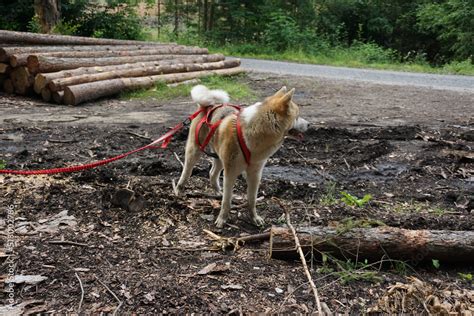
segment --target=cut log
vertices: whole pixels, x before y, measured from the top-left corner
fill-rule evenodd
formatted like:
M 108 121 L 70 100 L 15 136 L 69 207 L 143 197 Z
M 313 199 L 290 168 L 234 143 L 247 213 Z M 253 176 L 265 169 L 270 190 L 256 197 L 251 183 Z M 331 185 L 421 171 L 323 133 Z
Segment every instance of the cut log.
M 225 57 L 221 54 L 213 54 L 211 55 L 205 55 L 198 57 L 188 57 L 184 59 L 179 59 L 156 61 L 150 62 L 134 63 L 119 65 L 114 65 L 99 67 L 82 67 L 75 69 L 49 73 L 43 73 L 37 74 L 35 78 L 34 89 L 37 94 L 41 93 L 41 91 L 51 80 L 87 74 L 91 74 L 124 69 L 129 69 L 141 67 L 154 67 L 179 63 L 199 63 L 216 62 L 224 60 Z
M 328 253 L 339 258 L 356 258 L 360 261 L 366 260 L 377 261 L 383 258 L 416 262 L 426 261 L 436 259 L 446 263 L 474 263 L 474 231 L 413 230 L 390 227 L 364 228 L 354 228 L 344 232 L 339 232 L 336 228 L 326 227 L 299 227 L 297 231 L 298 237 L 305 253 L 309 253 L 313 248 L 315 257 L 322 253 Z M 272 227 L 270 233 L 270 256 L 274 258 L 297 258 L 293 235 L 289 229 L 280 227 Z
M 14 88 L 15 93 L 22 95 L 26 95 L 32 93 L 33 91 L 34 77 L 31 75 L 26 67 L 16 67 L 18 68 L 14 68 L 10 74 L 10 77 L 12 81 Z
M 0 90 L 3 90 L 3 86 L 4 82 L 7 78 L 7 75 L 3 74 L 0 74 Z
M 14 90 L 14 88 L 13 83 L 11 79 L 5 79 L 3 85 L 3 89 L 6 93 L 11 94 L 13 94 Z
M 143 41 L 125 40 L 108 39 L 73 36 L 42 34 L 23 32 L 0 30 L 0 43 L 15 43 L 41 45 L 135 45 L 139 44 L 152 45 L 159 45 L 162 43 L 147 42 Z
M 43 101 L 48 102 L 50 102 L 52 98 L 52 93 L 46 86 L 41 92 L 41 94 Z
M 9 72 L 10 68 L 10 65 L 4 63 L 0 63 L 0 74 L 4 74 Z
M 130 51 L 155 49 L 164 48 L 176 48 L 174 49 L 186 48 L 187 46 L 173 44 L 149 45 L 92 45 L 86 46 L 82 45 L 64 46 L 21 46 L 7 47 L 2 44 L 0 48 L 0 62 L 7 62 L 12 55 L 19 54 L 49 53 L 62 52 L 84 52 L 105 51 L 114 50 L 112 51 L 123 50 Z
M 89 58 L 112 57 L 122 57 L 155 55 L 172 54 L 186 55 L 201 54 L 208 54 L 208 50 L 204 48 L 190 47 L 171 47 L 165 48 L 132 50 L 107 50 L 85 51 L 61 51 L 42 53 L 29 53 L 11 54 L 9 61 L 12 67 L 22 66 L 26 66 L 30 55 L 35 56 L 55 57 L 64 58 Z
M 52 92 L 52 99 L 53 99 L 55 103 L 60 104 L 62 104 L 63 103 L 64 91 L 55 91 L 57 92 Z
M 62 70 L 72 69 L 82 67 L 87 67 L 124 64 L 129 63 L 144 62 L 165 60 L 174 59 L 186 59 L 207 56 L 209 55 L 188 55 L 164 54 L 162 55 L 152 55 L 127 57 L 115 57 L 93 58 L 63 58 L 49 57 L 30 55 L 27 62 L 30 73 L 35 74 L 40 73 L 56 72 Z
M 149 67 L 145 67 L 117 70 L 93 74 L 88 74 L 65 78 L 56 79 L 49 82 L 48 86 L 50 91 L 58 91 L 62 90 L 67 86 L 91 82 L 100 81 L 118 78 L 139 77 L 173 73 L 190 72 L 219 69 L 232 68 L 240 65 L 240 60 L 236 59 L 229 60 L 211 63 L 179 63 L 175 64 Z
M 123 91 L 149 88 L 160 82 L 168 83 L 177 82 L 213 75 L 234 75 L 245 71 L 241 68 L 236 66 L 236 68 L 212 70 L 162 75 L 149 76 L 145 77 L 128 78 L 114 79 L 81 84 L 67 87 L 64 90 L 64 103 L 71 105 L 77 105 L 84 102 L 94 100 L 103 97 L 117 94 Z

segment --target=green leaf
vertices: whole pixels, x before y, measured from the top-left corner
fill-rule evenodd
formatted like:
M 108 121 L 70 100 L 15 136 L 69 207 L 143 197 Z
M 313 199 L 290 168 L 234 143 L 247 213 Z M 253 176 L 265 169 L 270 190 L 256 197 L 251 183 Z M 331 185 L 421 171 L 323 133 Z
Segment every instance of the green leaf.
M 432 264 L 434 268 L 439 269 L 440 267 L 440 263 L 438 259 L 432 259 Z

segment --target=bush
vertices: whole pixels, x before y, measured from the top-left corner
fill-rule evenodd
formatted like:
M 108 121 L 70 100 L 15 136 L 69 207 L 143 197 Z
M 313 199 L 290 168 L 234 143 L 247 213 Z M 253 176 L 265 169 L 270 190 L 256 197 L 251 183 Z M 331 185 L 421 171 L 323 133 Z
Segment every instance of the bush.
M 351 50 L 354 54 L 357 59 L 363 62 L 368 63 L 386 63 L 395 62 L 397 55 L 395 51 L 391 49 L 387 49 L 380 46 L 374 43 L 362 43 L 357 41 L 351 46 Z
M 28 31 L 28 26 L 34 15 L 33 1 L 29 0 L 22 0 L 14 1 L 0 0 L 0 8 L 2 8 L 2 14 L 0 14 L 0 29 L 8 30 L 23 31 Z

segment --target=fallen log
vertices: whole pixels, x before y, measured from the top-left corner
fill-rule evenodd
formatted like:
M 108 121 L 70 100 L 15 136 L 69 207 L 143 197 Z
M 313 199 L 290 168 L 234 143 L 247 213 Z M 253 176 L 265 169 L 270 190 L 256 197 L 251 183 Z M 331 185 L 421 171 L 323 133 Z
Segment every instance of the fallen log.
M 54 72 L 82 67 L 87 67 L 111 65 L 116 65 L 130 63 L 176 59 L 183 59 L 207 56 L 209 55 L 186 55 L 165 54 L 161 55 L 152 55 L 125 57 L 115 57 L 93 58 L 62 58 L 30 55 L 28 58 L 27 65 L 31 74 Z
M 435 258 L 446 263 L 474 263 L 474 231 L 415 230 L 410 230 L 383 226 L 375 228 L 354 228 L 347 231 L 340 232 L 336 229 L 331 227 L 300 227 L 296 229 L 303 250 L 307 254 L 313 250 L 315 257 L 322 253 L 329 253 L 333 256 L 345 259 L 349 258 L 363 260 L 377 261 L 383 259 L 405 260 L 415 262 L 427 261 Z M 269 253 L 272 258 L 297 258 L 296 249 L 293 236 L 289 229 L 280 227 L 271 227 Z
M 10 78 L 12 81 L 14 88 L 15 93 L 22 95 L 26 95 L 32 93 L 33 91 L 34 77 L 31 75 L 26 67 L 17 67 L 12 70 L 10 74 Z
M 5 62 L 9 61 L 11 56 L 17 54 L 51 53 L 60 52 L 84 52 L 107 51 L 121 51 L 119 50 L 134 51 L 165 48 L 185 48 L 188 46 L 172 44 L 150 45 L 87 45 L 51 46 L 24 46 L 6 47 L 2 44 L 0 48 L 0 62 Z
M 162 45 L 162 43 L 141 41 L 108 39 L 61 35 L 32 33 L 0 30 L 0 43 L 19 43 L 23 44 L 48 45 L 135 45 L 139 44 L 150 45 Z
M 7 78 L 8 77 L 4 74 L 0 74 L 0 89 L 3 90 L 3 86 L 4 82 Z
M 0 74 L 3 74 L 8 73 L 9 69 L 10 69 L 10 65 L 4 63 L 0 63 Z
M 5 79 L 3 83 L 3 89 L 6 93 L 11 94 L 13 94 L 14 90 L 14 88 L 13 83 L 11 79 Z
M 232 68 L 240 65 L 240 60 L 236 59 L 231 60 L 209 63 L 181 63 L 148 67 L 143 67 L 110 71 L 93 74 L 87 74 L 65 78 L 51 80 L 48 85 L 49 91 L 61 91 L 67 86 L 91 82 L 100 81 L 118 78 L 141 77 L 148 76 L 172 73 L 190 72 L 219 69 Z
M 113 57 L 123 57 L 155 55 L 172 54 L 186 55 L 199 54 L 208 54 L 208 50 L 206 48 L 190 47 L 170 47 L 166 48 L 149 49 L 131 50 L 112 50 L 80 51 L 61 51 L 42 53 L 29 53 L 11 54 L 9 59 L 10 65 L 14 67 L 21 66 L 26 66 L 28 63 L 28 57 L 31 56 L 57 57 L 62 58 L 90 58 Z
M 73 105 L 77 105 L 84 102 L 94 100 L 103 97 L 117 94 L 124 91 L 148 88 L 153 87 L 156 83 L 161 82 L 167 83 L 176 82 L 213 75 L 234 75 L 245 71 L 241 68 L 237 67 L 235 68 L 201 71 L 181 73 L 130 78 L 113 79 L 69 86 L 64 89 L 64 100 L 65 104 Z
M 41 96 L 43 100 L 43 101 L 48 102 L 50 102 L 52 98 L 52 93 L 50 89 L 46 87 L 41 91 Z
M 52 80 L 62 78 L 77 76 L 87 74 L 91 74 L 124 69 L 129 69 L 141 67 L 149 67 L 173 64 L 178 63 L 199 63 L 216 62 L 224 60 L 226 58 L 221 54 L 213 54 L 209 55 L 205 55 L 197 57 L 187 57 L 183 59 L 164 60 L 158 61 L 123 64 L 124 65 L 118 65 L 86 67 L 81 67 L 76 69 L 66 70 L 50 73 L 41 73 L 36 75 L 35 79 L 34 88 L 35 92 L 39 94 L 44 87 Z
M 56 104 L 61 104 L 63 103 L 64 91 L 54 91 L 56 92 L 52 92 L 52 98 Z

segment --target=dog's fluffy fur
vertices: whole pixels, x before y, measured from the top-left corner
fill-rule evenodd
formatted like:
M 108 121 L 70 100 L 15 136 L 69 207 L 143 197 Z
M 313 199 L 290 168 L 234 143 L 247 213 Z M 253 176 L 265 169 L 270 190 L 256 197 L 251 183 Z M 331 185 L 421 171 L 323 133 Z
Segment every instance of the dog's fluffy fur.
M 292 101 L 294 89 L 287 91 L 285 86 L 277 92 L 263 101 L 243 109 L 241 116 L 241 122 L 245 141 L 251 153 L 251 163 L 247 165 L 239 144 L 236 132 L 236 119 L 235 110 L 230 107 L 223 107 L 216 110 L 212 117 L 212 123 L 223 119 L 209 145 L 219 158 L 213 160 L 210 172 L 211 187 L 220 193 L 219 176 L 224 169 L 224 187 L 221 208 L 219 215 L 215 222 L 217 227 L 222 227 L 228 219 L 231 206 L 231 200 L 233 187 L 238 176 L 244 172 L 246 173 L 248 206 L 252 220 L 258 225 L 264 224 L 263 219 L 256 212 L 256 197 L 262 174 L 263 167 L 270 156 L 274 154 L 282 144 L 285 136 L 300 136 L 308 127 L 308 121 L 299 118 L 299 107 Z M 175 194 L 179 195 L 183 187 L 190 176 L 194 166 L 202 154 L 195 141 L 196 126 L 204 114 L 201 114 L 192 121 L 186 147 L 184 168 L 178 183 L 174 188 Z M 192 98 L 201 107 L 228 102 L 229 98 L 227 92 L 220 90 L 211 90 L 199 84 L 192 89 L 191 94 Z M 202 142 L 210 130 L 204 123 L 201 129 L 199 137 Z

